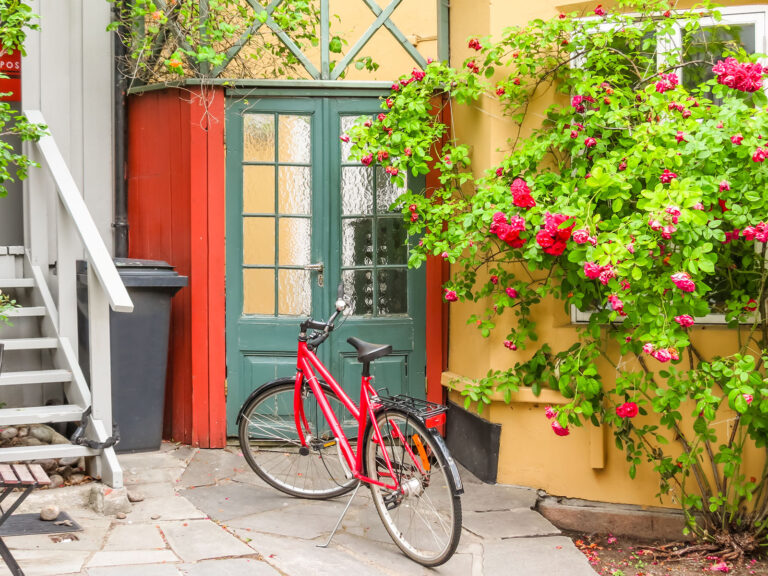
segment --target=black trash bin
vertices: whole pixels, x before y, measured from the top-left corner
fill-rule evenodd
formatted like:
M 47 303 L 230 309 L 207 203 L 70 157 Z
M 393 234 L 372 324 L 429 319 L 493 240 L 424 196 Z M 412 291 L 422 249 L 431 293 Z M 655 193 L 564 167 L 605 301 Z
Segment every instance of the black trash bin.
M 113 421 L 119 426 L 120 440 L 116 447 L 116 452 L 139 452 L 159 449 L 162 437 L 165 390 L 169 342 L 171 297 L 188 283 L 188 278 L 177 273 L 172 266 L 163 261 L 117 258 L 115 264 L 134 304 L 133 313 L 116 313 L 110 310 L 110 327 Z M 77 286 L 79 349 L 79 361 L 86 378 L 90 383 L 88 316 L 87 261 L 77 261 Z

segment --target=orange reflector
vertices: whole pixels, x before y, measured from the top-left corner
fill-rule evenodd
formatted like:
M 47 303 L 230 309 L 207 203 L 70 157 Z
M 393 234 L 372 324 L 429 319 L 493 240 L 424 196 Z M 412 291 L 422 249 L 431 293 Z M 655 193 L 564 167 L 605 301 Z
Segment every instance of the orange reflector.
M 413 434 L 412 439 L 416 447 L 423 465 L 424 471 L 429 473 L 430 469 L 430 466 L 426 452 L 423 444 L 418 434 Z

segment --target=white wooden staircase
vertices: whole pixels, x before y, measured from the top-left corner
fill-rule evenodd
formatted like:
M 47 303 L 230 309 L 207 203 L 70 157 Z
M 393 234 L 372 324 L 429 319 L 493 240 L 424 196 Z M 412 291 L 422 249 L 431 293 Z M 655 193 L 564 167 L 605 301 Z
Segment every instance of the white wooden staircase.
M 88 456 L 89 473 L 115 488 L 122 487 L 122 473 L 113 448 L 108 444 L 112 432 L 109 310 L 131 313 L 133 305 L 76 184 L 53 138 L 49 135 L 27 145 L 26 154 L 47 170 L 32 169 L 25 185 L 24 222 L 25 245 L 21 247 L 0 247 L 0 289 L 20 305 L 6 314 L 12 326 L 0 322 L 0 342 L 3 346 L 3 358 L 0 373 L 0 428 L 29 424 L 84 423 L 83 443 L 22 446 L 0 448 L 0 462 Z M 78 334 L 75 266 L 78 258 L 88 261 L 88 302 L 89 352 L 91 381 L 87 382 L 79 365 L 76 349 Z M 30 122 L 45 124 L 42 114 L 37 111 L 25 111 Z

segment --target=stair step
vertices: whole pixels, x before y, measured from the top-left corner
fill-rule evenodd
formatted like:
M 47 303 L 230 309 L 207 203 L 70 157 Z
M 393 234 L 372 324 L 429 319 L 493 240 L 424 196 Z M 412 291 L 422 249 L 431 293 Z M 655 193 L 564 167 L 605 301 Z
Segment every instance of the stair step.
M 53 445 L 29 446 L 13 447 L 0 449 L 0 462 L 6 462 L 25 461 L 54 458 L 76 457 L 97 455 L 99 451 L 87 447 L 70 444 L 55 444 Z
M 0 373 L 0 386 L 52 383 L 68 382 L 72 380 L 72 373 L 68 370 L 58 369 L 46 370 L 24 371 Z
M 5 351 L 18 350 L 52 349 L 59 347 L 58 346 L 58 338 L 16 338 L 14 339 L 0 339 L 0 345 L 4 345 Z
M 34 287 L 35 283 L 33 278 L 0 278 L 0 288 L 21 288 Z
M 57 422 L 80 422 L 84 409 L 77 405 L 61 405 L 57 406 L 46 406 L 0 409 L 0 426 Z M 0 454 L 4 451 L 0 449 Z
M 11 308 L 3 313 L 8 317 L 41 317 L 46 315 L 46 310 L 44 306 L 33 306 L 29 307 Z

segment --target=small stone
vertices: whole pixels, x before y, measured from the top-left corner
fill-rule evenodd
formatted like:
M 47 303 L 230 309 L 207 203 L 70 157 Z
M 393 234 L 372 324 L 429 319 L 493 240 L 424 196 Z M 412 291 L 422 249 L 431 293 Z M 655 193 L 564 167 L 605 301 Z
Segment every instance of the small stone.
M 20 439 L 19 440 L 18 444 L 22 446 L 33 446 L 44 445 L 44 443 L 37 438 L 33 436 L 28 436 Z
M 58 506 L 52 505 L 47 505 L 41 509 L 40 518 L 45 521 L 52 521 L 57 519 L 60 513 Z
M 9 440 L 15 438 L 18 434 L 18 429 L 14 427 L 8 427 L 0 432 L 0 437 L 4 440 Z
M 141 502 L 144 500 L 144 496 L 142 493 L 138 492 L 128 491 L 128 498 L 129 502 L 135 503 L 137 502 Z
M 72 485 L 76 485 L 81 483 L 83 482 L 85 478 L 84 474 L 76 473 L 78 474 L 72 474 L 69 479 L 69 480 Z
M 158 514 L 157 514 L 150 516 L 151 520 L 156 520 L 160 518 L 162 516 Z
M 42 425 L 35 425 L 30 428 L 30 435 L 37 439 L 42 443 L 50 443 L 52 435 L 53 430 L 46 426 Z
M 127 515 L 123 512 L 119 512 L 116 514 L 116 518 L 121 520 L 127 518 Z
M 63 477 L 62 476 L 57 474 L 54 474 L 49 477 L 50 478 L 50 482 L 49 487 L 51 489 L 59 487 L 63 485 L 64 481 Z
M 22 426 L 18 428 L 18 436 L 21 437 L 25 437 L 29 434 L 29 430 L 28 426 Z
M 115 489 L 109 488 L 101 484 L 96 484 L 91 488 L 89 500 L 92 509 L 107 516 L 115 515 L 119 512 L 127 513 L 131 511 L 131 505 L 127 497 L 127 491 L 125 488 Z
M 63 457 L 65 458 L 60 458 L 58 462 L 60 466 L 72 466 L 78 462 L 79 458 L 80 457 Z

